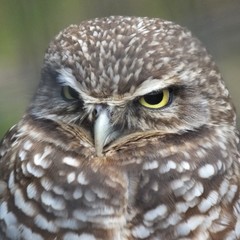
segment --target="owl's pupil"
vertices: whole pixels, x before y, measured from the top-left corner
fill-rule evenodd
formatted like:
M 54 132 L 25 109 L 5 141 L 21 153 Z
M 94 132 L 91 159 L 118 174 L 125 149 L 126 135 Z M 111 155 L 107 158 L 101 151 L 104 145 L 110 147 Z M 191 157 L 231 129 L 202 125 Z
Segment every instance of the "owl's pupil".
M 155 94 L 151 94 L 144 96 L 144 100 L 149 104 L 153 105 L 157 104 L 161 102 L 163 98 L 163 92 L 162 92 Z
M 78 92 L 73 89 L 74 88 L 69 87 L 69 94 L 70 94 L 72 98 L 78 99 L 79 97 L 79 96 Z

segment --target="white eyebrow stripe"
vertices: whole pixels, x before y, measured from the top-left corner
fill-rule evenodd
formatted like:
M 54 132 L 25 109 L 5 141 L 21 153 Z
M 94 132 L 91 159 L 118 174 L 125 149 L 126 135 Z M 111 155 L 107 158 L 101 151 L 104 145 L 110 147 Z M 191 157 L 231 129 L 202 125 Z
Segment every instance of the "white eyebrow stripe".
M 142 96 L 152 92 L 155 91 L 157 91 L 168 87 L 169 85 L 169 81 L 167 81 L 156 79 L 150 79 L 145 81 L 138 87 L 137 88 L 133 94 L 134 98 L 138 96 Z
M 78 81 L 77 81 L 75 77 L 72 73 L 72 70 L 69 68 L 63 68 L 59 70 L 58 69 L 59 76 L 60 77 L 58 77 L 60 81 L 63 86 L 69 86 L 77 91 L 79 91 L 80 87 L 80 85 Z

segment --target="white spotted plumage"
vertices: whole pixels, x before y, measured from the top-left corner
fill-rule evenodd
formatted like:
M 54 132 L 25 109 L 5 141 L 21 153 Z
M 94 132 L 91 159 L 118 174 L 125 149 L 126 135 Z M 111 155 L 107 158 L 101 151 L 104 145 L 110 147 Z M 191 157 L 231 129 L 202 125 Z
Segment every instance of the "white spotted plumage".
M 239 139 L 236 127 L 236 115 L 228 91 L 214 62 L 200 42 L 187 30 L 174 23 L 159 19 L 120 16 L 85 21 L 78 25 L 72 25 L 60 32 L 50 44 L 46 52 L 40 85 L 26 113 L 17 125 L 10 129 L 0 144 L 0 239 L 9 239 L 110 240 L 155 240 L 196 239 L 201 240 L 240 239 L 240 172 Z M 169 98 L 164 107 L 152 108 L 142 105 L 140 99 L 147 96 L 164 96 L 163 91 L 168 91 Z

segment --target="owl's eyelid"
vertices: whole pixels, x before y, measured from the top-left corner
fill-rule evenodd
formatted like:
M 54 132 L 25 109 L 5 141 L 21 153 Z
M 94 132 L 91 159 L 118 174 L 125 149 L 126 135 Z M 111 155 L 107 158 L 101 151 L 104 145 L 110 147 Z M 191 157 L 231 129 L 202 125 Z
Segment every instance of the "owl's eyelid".
M 169 90 L 169 88 L 164 88 L 166 89 L 161 89 L 150 92 L 140 97 L 142 97 L 152 95 L 157 95 L 161 93 L 165 90 Z
M 152 95 L 156 95 L 162 92 L 163 90 L 162 88 L 161 90 L 157 90 L 147 93 L 143 95 L 138 96 L 133 100 L 135 101 L 139 101 L 139 99 L 141 99 L 143 97 L 151 95 L 152 97 Z
M 148 96 L 157 95 L 161 93 L 165 90 L 168 90 L 170 95 L 172 95 L 172 94 L 174 90 L 175 88 L 176 90 L 176 86 L 170 86 L 168 87 L 163 89 L 155 90 L 151 92 L 145 94 L 141 96 L 138 96 L 137 99 L 142 98 L 140 97 Z

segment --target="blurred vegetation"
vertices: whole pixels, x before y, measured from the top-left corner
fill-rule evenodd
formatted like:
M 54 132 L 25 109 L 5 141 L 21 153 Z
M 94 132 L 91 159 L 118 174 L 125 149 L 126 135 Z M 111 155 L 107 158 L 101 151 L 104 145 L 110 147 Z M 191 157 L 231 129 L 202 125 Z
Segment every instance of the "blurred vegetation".
M 240 0 L 173 0 L 169 1 L 165 0 L 67 0 L 0 0 L 0 110 L 0 138 L 9 127 L 19 120 L 27 106 L 36 87 L 40 77 L 41 64 L 45 50 L 49 42 L 60 30 L 73 23 L 78 23 L 85 19 L 113 15 L 127 15 L 144 16 L 164 18 L 186 26 L 201 40 L 214 57 L 224 77 L 232 95 L 236 106 L 240 113 L 240 81 L 238 81 L 240 70 Z

